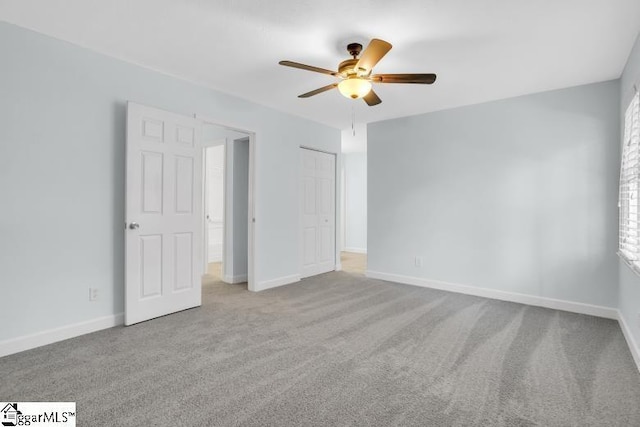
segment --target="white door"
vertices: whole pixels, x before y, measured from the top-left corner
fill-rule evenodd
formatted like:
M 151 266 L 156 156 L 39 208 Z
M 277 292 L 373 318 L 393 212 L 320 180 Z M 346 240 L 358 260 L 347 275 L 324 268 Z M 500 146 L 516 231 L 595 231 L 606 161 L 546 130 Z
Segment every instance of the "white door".
M 224 209 L 224 186 L 225 182 L 224 177 L 224 171 L 225 145 L 219 145 L 206 148 L 206 169 L 205 173 L 206 177 L 206 188 L 207 194 L 205 198 L 207 202 L 206 211 L 206 219 L 208 247 L 208 262 L 221 262 L 223 258 L 224 221 L 223 217 Z
M 300 187 L 301 213 L 301 254 L 302 260 L 301 277 L 307 277 L 335 270 L 335 168 L 336 160 L 334 155 L 307 149 L 301 148 L 301 183 Z
M 201 271 L 203 263 L 202 230 L 203 219 L 202 198 L 202 150 L 199 146 L 200 130 L 199 120 L 135 104 L 129 102 L 127 114 L 126 172 L 125 289 L 125 324 L 129 325 L 164 315 L 201 305 Z

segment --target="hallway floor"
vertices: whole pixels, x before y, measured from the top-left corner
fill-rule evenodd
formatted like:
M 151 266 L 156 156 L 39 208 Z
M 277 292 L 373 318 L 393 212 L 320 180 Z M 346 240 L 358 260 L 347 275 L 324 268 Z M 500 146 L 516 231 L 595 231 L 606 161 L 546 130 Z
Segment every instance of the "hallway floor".
M 365 254 L 349 252 L 341 252 L 341 258 L 342 270 L 346 272 L 359 274 L 364 275 L 366 270 L 367 260 L 367 255 Z

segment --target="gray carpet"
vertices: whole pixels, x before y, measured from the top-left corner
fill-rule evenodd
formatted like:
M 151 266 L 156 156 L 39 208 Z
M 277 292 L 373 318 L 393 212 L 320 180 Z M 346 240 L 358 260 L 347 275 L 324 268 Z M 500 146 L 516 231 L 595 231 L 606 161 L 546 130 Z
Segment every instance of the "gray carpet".
M 640 426 L 640 377 L 616 321 L 373 280 L 343 272 L 322 275 L 300 283 L 255 294 L 242 286 L 213 283 L 204 287 L 204 306 L 130 327 L 117 327 L 0 359 L 0 401 L 77 401 L 78 423 L 83 426 L 371 426 L 534 426 Z

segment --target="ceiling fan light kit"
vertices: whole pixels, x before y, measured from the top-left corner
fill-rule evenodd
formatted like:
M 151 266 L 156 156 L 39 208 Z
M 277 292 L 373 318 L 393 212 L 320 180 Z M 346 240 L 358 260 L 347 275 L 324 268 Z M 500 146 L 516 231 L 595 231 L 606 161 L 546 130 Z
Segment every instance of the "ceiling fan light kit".
M 338 89 L 342 95 L 348 98 L 353 99 L 357 99 L 361 98 L 365 96 L 371 91 L 372 87 L 372 83 L 369 81 L 361 78 L 355 77 L 351 77 L 341 81 L 338 85 Z
M 347 46 L 347 50 L 354 58 L 340 62 L 337 72 L 291 61 L 279 61 L 280 65 L 326 74 L 339 78 L 341 82 L 328 85 L 318 89 L 299 95 L 300 98 L 307 98 L 337 87 L 340 93 L 347 98 L 354 99 L 362 98 L 370 107 L 382 102 L 373 89 L 371 83 L 433 84 L 436 79 L 436 74 L 372 74 L 372 69 L 389 51 L 392 47 L 391 43 L 378 39 L 372 39 L 366 49 L 362 52 L 362 45 L 358 43 L 352 43 Z

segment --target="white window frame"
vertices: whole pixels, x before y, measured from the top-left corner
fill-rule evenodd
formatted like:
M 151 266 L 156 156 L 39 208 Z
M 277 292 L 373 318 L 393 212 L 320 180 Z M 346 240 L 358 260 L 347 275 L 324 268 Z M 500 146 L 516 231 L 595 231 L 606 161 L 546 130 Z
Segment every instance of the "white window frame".
M 640 95 L 636 89 L 632 100 L 625 113 L 624 132 L 620 173 L 619 200 L 619 247 L 618 254 L 636 273 L 640 274 L 640 206 L 639 202 L 640 194 Z

